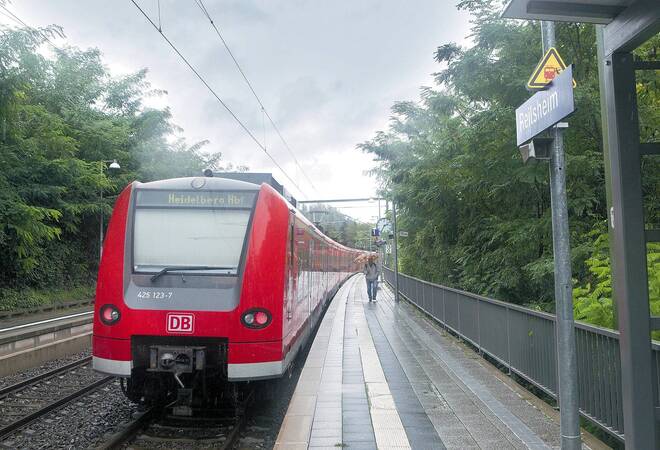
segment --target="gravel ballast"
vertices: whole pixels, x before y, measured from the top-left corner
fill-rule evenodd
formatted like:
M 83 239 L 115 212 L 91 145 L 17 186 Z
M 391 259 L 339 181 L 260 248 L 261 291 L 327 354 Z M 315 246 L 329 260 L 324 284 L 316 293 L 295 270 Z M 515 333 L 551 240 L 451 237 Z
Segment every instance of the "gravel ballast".
M 69 356 L 49 361 L 39 366 L 33 368 L 27 369 L 15 374 L 0 377 L 0 389 L 10 386 L 49 371 L 53 370 L 84 358 L 91 356 L 91 350 L 85 350 L 85 351 L 73 354 Z
M 119 381 L 116 380 L 97 391 L 92 392 L 44 416 L 0 440 L 0 447 L 5 448 L 37 449 L 44 448 L 72 449 L 92 447 L 102 441 L 105 434 L 118 430 L 119 425 L 130 420 L 137 407 L 126 399 L 121 391 Z M 9 386 L 89 356 L 91 351 L 87 350 L 66 357 L 50 361 L 40 366 L 26 370 L 20 373 L 0 378 L 0 388 Z
M 35 449 L 48 448 L 67 449 L 90 448 L 102 442 L 105 435 L 117 431 L 125 422 L 129 422 L 133 413 L 137 411 L 137 407 L 125 398 L 120 388 L 119 381 L 116 380 L 97 391 L 91 393 L 43 417 L 4 439 L 0 444 L 5 448 Z

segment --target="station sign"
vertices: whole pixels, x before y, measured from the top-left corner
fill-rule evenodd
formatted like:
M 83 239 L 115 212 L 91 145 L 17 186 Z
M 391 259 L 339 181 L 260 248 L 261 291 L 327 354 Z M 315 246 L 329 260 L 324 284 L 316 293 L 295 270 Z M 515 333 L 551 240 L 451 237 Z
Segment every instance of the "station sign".
M 401 237 L 408 237 L 409 235 L 410 234 L 406 231 L 399 231 L 398 235 Z
M 536 93 L 516 110 L 516 121 L 517 145 L 521 146 L 542 132 L 559 122 L 574 112 L 575 108 L 574 104 L 572 66 L 569 66 L 552 80 L 547 89 Z
M 552 82 L 558 74 L 565 70 L 567 66 L 564 62 L 559 53 L 553 46 L 546 53 L 535 69 L 527 84 L 527 88 L 533 91 L 546 89 L 548 84 Z M 572 81 L 573 87 L 577 86 L 574 78 Z
M 196 208 L 250 208 L 253 206 L 257 191 L 173 191 L 145 190 L 137 189 L 137 207 L 173 207 Z

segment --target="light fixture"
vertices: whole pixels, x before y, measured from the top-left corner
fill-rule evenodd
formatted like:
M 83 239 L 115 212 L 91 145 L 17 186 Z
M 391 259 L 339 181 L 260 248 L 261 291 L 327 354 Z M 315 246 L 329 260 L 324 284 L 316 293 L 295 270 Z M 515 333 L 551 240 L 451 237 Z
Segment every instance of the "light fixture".
M 536 137 L 526 144 L 519 146 L 519 150 L 524 163 L 533 163 L 542 160 L 550 160 L 550 147 L 554 139 L 545 137 Z
M 112 325 L 116 323 L 120 319 L 121 315 L 117 307 L 111 304 L 106 304 L 101 307 L 99 311 L 99 315 L 101 322 L 107 325 Z
M 272 317 L 269 311 L 263 308 L 253 308 L 243 313 L 241 320 L 244 326 L 248 328 L 257 329 L 264 328 L 270 324 L 272 320 Z

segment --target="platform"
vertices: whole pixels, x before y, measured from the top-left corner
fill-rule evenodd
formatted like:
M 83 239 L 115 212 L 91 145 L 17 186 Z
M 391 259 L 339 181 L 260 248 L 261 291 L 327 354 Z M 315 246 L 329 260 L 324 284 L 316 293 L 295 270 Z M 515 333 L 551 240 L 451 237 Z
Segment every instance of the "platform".
M 44 362 L 70 355 L 91 348 L 91 343 L 93 311 L 86 307 L 81 310 L 43 312 L 38 314 L 21 316 L 10 321 L 0 322 L 0 376 L 8 375 L 43 364 Z
M 312 345 L 278 436 L 275 449 L 339 448 L 358 449 L 456 449 L 559 448 L 559 426 L 556 414 L 548 414 L 535 398 L 521 389 L 470 349 L 443 331 L 406 302 L 395 304 L 391 291 L 384 287 L 379 290 L 377 303 L 368 303 L 363 275 L 357 275 L 346 282 L 331 302 Z

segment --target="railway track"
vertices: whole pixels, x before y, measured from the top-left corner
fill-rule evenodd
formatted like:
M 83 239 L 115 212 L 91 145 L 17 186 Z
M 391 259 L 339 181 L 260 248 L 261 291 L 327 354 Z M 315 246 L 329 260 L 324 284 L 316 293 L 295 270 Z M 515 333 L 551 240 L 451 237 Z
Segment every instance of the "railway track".
M 76 399 L 102 387 L 114 380 L 114 377 L 107 377 L 94 373 L 91 367 L 91 357 L 87 357 L 4 388 L 0 389 L 0 439 L 3 439 L 17 430 Z
M 111 436 L 101 445 L 97 446 L 97 450 L 107 450 L 128 447 L 135 450 L 140 449 L 164 448 L 171 449 L 203 449 L 208 448 L 226 450 L 232 449 L 240 436 L 240 432 L 246 421 L 246 409 L 251 400 L 251 394 L 238 408 L 232 409 L 232 414 L 223 413 L 204 417 L 185 417 L 173 416 L 166 413 L 167 408 L 153 408 L 141 413 L 119 431 Z

